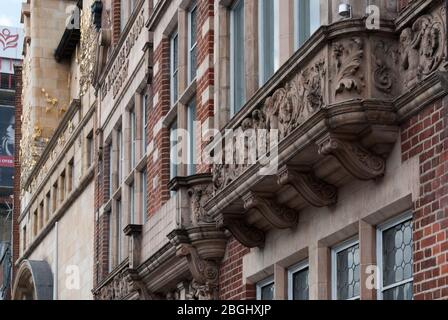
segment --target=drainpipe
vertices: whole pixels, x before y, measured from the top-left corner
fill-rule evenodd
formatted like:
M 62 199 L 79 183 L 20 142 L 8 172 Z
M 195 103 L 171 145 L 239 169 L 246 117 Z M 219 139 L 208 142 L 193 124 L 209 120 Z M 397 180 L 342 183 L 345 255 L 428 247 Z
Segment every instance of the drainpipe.
M 58 300 L 58 273 L 59 275 L 58 268 L 58 222 L 55 222 L 55 234 L 54 263 L 54 270 L 53 289 L 53 298 L 54 300 Z

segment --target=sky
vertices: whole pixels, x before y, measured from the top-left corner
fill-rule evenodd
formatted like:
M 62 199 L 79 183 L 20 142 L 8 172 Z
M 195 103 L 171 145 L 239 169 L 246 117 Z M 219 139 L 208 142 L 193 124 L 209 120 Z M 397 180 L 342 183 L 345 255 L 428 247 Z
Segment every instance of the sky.
M 21 27 L 20 20 L 21 4 L 24 0 L 0 0 L 0 25 L 5 26 L 17 27 Z

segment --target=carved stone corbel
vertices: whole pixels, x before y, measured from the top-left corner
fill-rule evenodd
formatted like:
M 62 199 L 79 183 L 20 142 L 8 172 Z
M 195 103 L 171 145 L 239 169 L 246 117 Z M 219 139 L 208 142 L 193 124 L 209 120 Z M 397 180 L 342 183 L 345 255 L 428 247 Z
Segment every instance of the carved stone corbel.
M 218 227 L 223 227 L 227 228 L 238 241 L 245 246 L 249 248 L 262 247 L 265 241 L 265 233 L 261 230 L 253 226 L 249 225 L 241 215 L 242 214 L 232 214 L 224 213 L 217 217 L 217 223 Z
M 202 259 L 195 248 L 191 244 L 182 243 L 177 248 L 177 254 L 178 256 L 187 258 L 189 268 L 193 278 L 195 297 L 200 300 L 214 300 L 218 298 L 218 283 L 219 269 L 218 264 L 214 261 Z
M 278 183 L 281 185 L 289 185 L 295 189 L 309 204 L 315 207 L 324 207 L 332 205 L 337 202 L 337 188 L 317 178 L 309 168 L 296 166 L 285 166 L 278 172 Z
M 357 142 L 330 135 L 319 142 L 319 153 L 322 155 L 332 155 L 337 158 L 341 165 L 351 174 L 355 177 L 361 180 L 369 180 L 384 176 L 386 166 L 384 159 L 372 153 L 366 149 Z
M 277 203 L 272 199 L 266 197 L 261 194 L 250 192 L 243 197 L 244 205 L 245 209 L 251 211 L 255 211 L 262 215 L 274 228 L 281 229 L 285 229 L 293 227 L 297 224 L 298 220 L 298 216 L 296 212 L 292 209 L 288 208 Z

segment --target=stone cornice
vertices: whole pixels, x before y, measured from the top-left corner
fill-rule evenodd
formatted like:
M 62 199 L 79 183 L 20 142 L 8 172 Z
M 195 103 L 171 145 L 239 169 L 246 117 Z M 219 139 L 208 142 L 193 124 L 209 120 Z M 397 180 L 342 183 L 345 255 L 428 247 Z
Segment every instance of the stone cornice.
M 405 9 L 401 11 L 395 21 L 396 29 L 397 31 L 401 31 L 404 28 L 412 21 L 432 4 L 436 1 L 442 1 L 440 0 L 426 0 L 420 1 L 422 0 L 415 0 L 417 1 L 412 1 Z
M 148 20 L 146 23 L 146 27 L 150 30 L 149 31 L 153 32 L 155 27 L 162 17 L 165 12 L 165 10 L 169 5 L 171 1 L 167 0 L 160 0 L 156 5 L 156 6 L 153 10 L 153 11 Z

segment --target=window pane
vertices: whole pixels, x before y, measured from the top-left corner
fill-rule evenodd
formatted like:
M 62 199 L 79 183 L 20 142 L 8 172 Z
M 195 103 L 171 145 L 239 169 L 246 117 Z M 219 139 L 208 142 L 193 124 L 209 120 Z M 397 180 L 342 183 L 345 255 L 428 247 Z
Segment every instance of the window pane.
M 412 300 L 413 298 L 413 287 L 412 289 L 413 284 L 412 282 L 408 282 L 408 283 L 386 290 L 383 293 L 383 299 L 386 300 Z
M 274 74 L 275 70 L 275 31 L 274 33 L 275 25 L 275 0 L 262 0 L 261 13 L 260 28 L 262 32 L 260 41 L 262 43 L 260 55 L 262 57 L 260 60 L 262 64 L 262 82 L 263 84 Z
M 197 8 L 195 7 L 190 11 L 189 16 L 189 71 L 190 69 L 189 78 L 190 82 L 194 79 L 196 78 L 197 58 L 196 59 L 197 51 L 196 43 L 197 41 Z
M 303 45 L 303 44 L 320 26 L 320 5 L 319 1 L 311 0 L 296 0 L 296 14 L 295 18 L 296 32 L 296 48 L 298 48 Z
M 232 30 L 231 34 L 232 38 L 232 55 L 231 53 L 233 78 L 232 85 L 232 91 L 233 97 L 231 98 L 233 103 L 233 112 L 237 113 L 241 108 L 245 102 L 245 68 L 244 35 L 245 31 L 244 20 L 244 1 L 240 0 L 232 10 Z
M 170 179 L 176 178 L 177 174 L 177 161 L 178 163 L 177 154 L 177 124 L 176 122 L 171 126 L 170 131 Z
M 412 267 L 413 265 L 412 248 L 413 244 L 412 233 L 412 221 L 410 220 L 384 231 L 382 236 L 383 246 L 383 286 L 388 286 L 411 279 L 413 275 Z M 412 285 L 410 284 L 411 295 L 408 294 L 406 286 L 392 290 L 386 294 L 386 290 L 384 293 L 384 298 L 389 297 L 397 297 L 405 298 L 411 296 L 412 299 Z
M 273 300 L 274 298 L 274 283 L 267 285 L 262 287 L 261 290 L 261 300 Z
M 172 37 L 171 42 L 171 103 L 173 104 L 177 101 L 178 97 L 178 63 L 179 65 L 178 56 L 178 35 L 177 33 Z
M 345 300 L 357 297 L 360 293 L 360 265 L 359 248 L 359 244 L 355 245 L 337 253 L 336 260 L 337 275 L 336 273 L 337 281 L 337 299 L 341 300 Z
M 292 279 L 293 277 L 293 300 L 308 300 L 309 298 L 309 290 L 308 277 L 309 269 L 307 268 L 293 274 Z
M 142 174 L 142 216 L 142 224 L 146 224 L 147 210 L 147 174 L 145 170 Z

